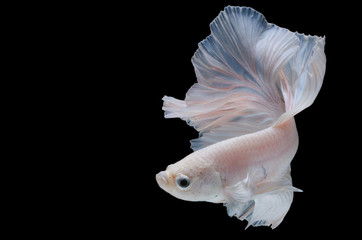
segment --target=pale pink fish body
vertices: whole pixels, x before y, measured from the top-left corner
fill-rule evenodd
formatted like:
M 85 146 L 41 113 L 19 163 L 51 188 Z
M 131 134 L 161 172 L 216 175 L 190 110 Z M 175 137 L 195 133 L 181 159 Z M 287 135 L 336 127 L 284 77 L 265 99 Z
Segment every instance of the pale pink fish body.
M 164 109 L 167 117 L 178 117 L 185 120 L 200 132 L 200 138 L 192 142 L 192 147 L 195 151 L 177 163 L 169 165 L 166 169 L 155 176 L 160 187 L 175 197 L 190 201 L 205 201 L 225 204 L 229 216 L 235 216 L 242 220 L 246 219 L 253 226 L 270 226 L 274 228 L 279 225 L 288 211 L 292 202 L 294 191 L 301 191 L 291 185 L 290 164 L 298 148 L 298 134 L 293 116 L 312 104 L 321 87 L 325 70 L 324 38 L 313 37 L 291 32 L 272 24 L 268 24 L 261 14 L 250 8 L 227 7 L 210 25 L 212 34 L 200 44 L 192 60 L 194 65 L 198 81 L 187 93 L 185 102 L 169 97 L 164 97 Z
M 214 168 L 221 176 L 224 185 L 228 186 L 233 185 L 241 180 L 246 178 L 248 173 L 253 173 L 254 184 L 258 186 L 264 183 L 277 180 L 288 171 L 288 167 L 296 152 L 298 145 L 298 136 L 295 125 L 294 119 L 291 120 L 279 127 L 275 128 L 271 127 L 253 134 L 244 135 L 239 137 L 232 138 L 215 144 L 214 146 L 205 148 L 193 153 L 206 161 L 213 161 Z

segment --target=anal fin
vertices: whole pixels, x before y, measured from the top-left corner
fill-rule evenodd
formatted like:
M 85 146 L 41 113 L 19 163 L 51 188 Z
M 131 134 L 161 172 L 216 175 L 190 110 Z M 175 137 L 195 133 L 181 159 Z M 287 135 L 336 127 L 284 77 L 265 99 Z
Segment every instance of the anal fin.
M 248 176 L 247 178 L 231 186 L 225 187 L 225 193 L 226 201 L 225 205 L 229 216 L 235 216 L 241 220 L 247 220 L 248 222 L 247 228 L 250 226 L 269 226 L 274 229 L 281 223 L 288 211 L 293 200 L 293 192 L 295 191 L 299 192 L 302 191 L 292 186 L 292 183 L 290 175 L 290 167 L 288 169 L 282 178 L 277 181 L 267 183 L 260 187 L 256 188 L 253 185 L 253 177 Z
M 248 218 L 248 227 L 251 225 L 255 227 L 258 226 L 270 226 L 274 229 L 281 223 L 284 217 L 288 211 L 291 205 L 293 198 L 293 191 L 288 190 L 277 193 L 264 194 L 255 198 L 255 204 L 253 212 L 249 220 Z

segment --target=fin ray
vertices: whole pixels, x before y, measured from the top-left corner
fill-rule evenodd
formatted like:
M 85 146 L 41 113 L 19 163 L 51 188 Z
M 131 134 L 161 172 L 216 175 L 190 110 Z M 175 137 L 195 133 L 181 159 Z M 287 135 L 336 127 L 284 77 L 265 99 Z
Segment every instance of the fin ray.
M 268 127 L 280 125 L 311 104 L 317 95 L 322 83 L 325 69 L 324 38 L 315 37 L 294 33 L 267 22 L 263 15 L 253 9 L 245 7 L 229 7 L 224 9 L 210 25 L 211 33 L 206 39 L 199 43 L 199 47 L 192 58 L 192 62 L 196 73 L 197 81 L 188 91 L 184 101 L 168 97 L 163 98 L 164 102 L 165 118 L 177 117 L 182 119 L 199 131 L 200 137 L 192 141 L 191 147 L 195 151 L 217 142 L 230 138 L 259 131 Z
M 274 124 L 276 126 L 281 125 L 289 119 L 312 104 L 317 96 L 322 85 L 326 66 L 326 57 L 324 53 L 325 38 L 307 36 L 300 34 L 295 34 L 298 36 L 300 43 L 300 49 L 286 65 L 281 73 L 281 85 L 282 95 L 285 102 L 285 111 Z
M 247 220 L 248 222 L 247 228 L 250 226 L 270 226 L 275 229 L 282 221 L 289 209 L 293 200 L 293 192 L 300 192 L 301 190 L 292 186 L 292 182 L 290 174 L 290 166 L 288 168 L 283 176 L 280 180 L 273 182 L 269 182 L 258 187 L 254 186 L 254 174 L 250 174 L 243 180 L 231 186 L 225 187 L 224 194 L 226 198 L 225 206 L 227 207 L 227 212 L 230 217 L 235 216 L 241 220 Z

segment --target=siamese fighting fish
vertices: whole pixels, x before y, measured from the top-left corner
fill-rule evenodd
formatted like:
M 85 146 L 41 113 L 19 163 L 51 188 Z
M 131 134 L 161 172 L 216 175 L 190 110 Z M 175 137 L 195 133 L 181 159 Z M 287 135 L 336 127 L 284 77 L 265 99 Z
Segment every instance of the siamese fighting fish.
M 321 88 L 325 72 L 326 58 L 324 51 L 325 38 L 297 33 L 267 22 L 262 14 L 249 7 L 235 7 L 227 6 L 210 24 L 211 34 L 204 40 L 200 42 L 192 60 L 198 82 L 188 90 L 184 101 L 167 96 L 163 97 L 163 108 L 166 118 L 179 118 L 184 120 L 199 132 L 199 138 L 191 141 L 192 153 L 181 160 L 170 165 L 155 176 L 159 186 L 174 197 L 189 201 L 204 201 L 214 203 L 223 203 L 229 216 L 248 221 L 247 226 L 267 226 L 274 228 L 280 224 L 290 208 L 294 192 L 302 191 L 292 186 L 291 169 L 290 165 L 298 147 L 298 136 L 294 116 L 312 104 Z

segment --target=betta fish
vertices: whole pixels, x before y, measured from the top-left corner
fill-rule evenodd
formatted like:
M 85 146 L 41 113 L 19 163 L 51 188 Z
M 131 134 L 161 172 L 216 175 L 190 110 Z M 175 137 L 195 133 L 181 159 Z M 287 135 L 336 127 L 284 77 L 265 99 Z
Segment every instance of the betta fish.
M 325 38 L 295 33 L 267 22 L 264 16 L 252 8 L 227 6 L 210 24 L 211 34 L 204 40 L 200 42 L 192 60 L 198 82 L 188 90 L 184 101 L 165 96 L 163 106 L 166 118 L 179 118 L 184 120 L 199 132 L 199 138 L 191 141 L 191 147 L 194 152 L 157 174 L 156 179 L 159 186 L 174 197 L 189 201 L 204 201 L 214 203 L 223 203 L 230 217 L 234 216 L 241 220 L 248 220 L 248 226 L 268 226 L 275 228 L 280 224 L 290 208 L 293 198 L 293 192 L 302 191 L 292 186 L 290 165 L 298 147 L 298 136 L 294 116 L 312 104 L 321 88 L 325 72 L 326 58 L 324 51 Z

